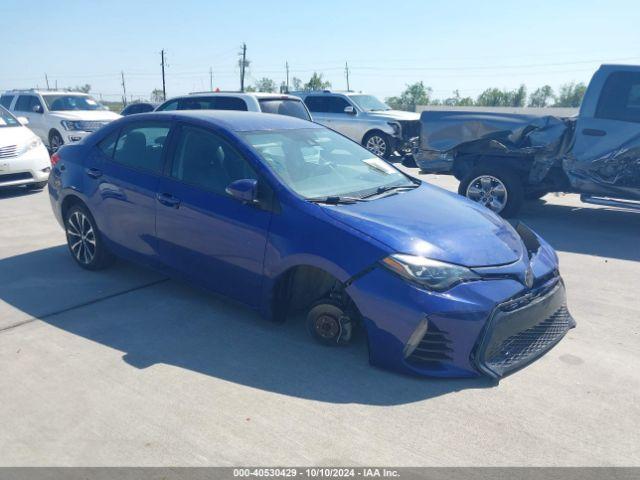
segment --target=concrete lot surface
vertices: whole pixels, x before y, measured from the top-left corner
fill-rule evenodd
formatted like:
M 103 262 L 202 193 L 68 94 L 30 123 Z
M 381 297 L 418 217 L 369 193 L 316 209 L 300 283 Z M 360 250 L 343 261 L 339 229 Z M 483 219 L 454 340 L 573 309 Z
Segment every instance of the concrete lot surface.
M 369 367 L 363 341 L 342 350 L 314 345 L 299 321 L 274 326 L 245 309 L 133 265 L 119 263 L 108 271 L 90 273 L 75 266 L 66 249 L 63 232 L 52 217 L 47 194 L 0 191 L 0 466 L 72 466 L 307 465 L 482 466 L 640 465 L 640 215 L 583 205 L 572 194 L 526 205 L 520 217 L 558 249 L 572 313 L 579 324 L 555 349 L 529 367 L 503 380 L 497 387 L 484 380 L 435 380 L 406 377 Z M 453 178 L 427 176 L 428 181 L 455 190 Z

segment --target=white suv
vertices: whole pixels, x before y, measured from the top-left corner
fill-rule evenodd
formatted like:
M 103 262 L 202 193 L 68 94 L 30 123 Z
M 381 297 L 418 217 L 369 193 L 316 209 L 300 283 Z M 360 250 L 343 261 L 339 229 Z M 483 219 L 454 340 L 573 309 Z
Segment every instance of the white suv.
M 291 116 L 311 121 L 311 116 L 306 106 L 298 97 L 285 94 L 254 92 L 243 93 L 239 92 L 217 92 L 199 92 L 173 98 L 168 100 L 156 108 L 156 111 L 187 110 L 231 110 L 261 112 Z
M 40 137 L 52 152 L 57 150 L 62 144 L 77 142 L 92 132 L 113 120 L 120 118 L 118 114 L 111 112 L 89 95 L 84 93 L 60 91 L 14 90 L 3 93 L 0 99 L 0 104 L 16 115 L 23 116 L 29 120 L 29 128 Z

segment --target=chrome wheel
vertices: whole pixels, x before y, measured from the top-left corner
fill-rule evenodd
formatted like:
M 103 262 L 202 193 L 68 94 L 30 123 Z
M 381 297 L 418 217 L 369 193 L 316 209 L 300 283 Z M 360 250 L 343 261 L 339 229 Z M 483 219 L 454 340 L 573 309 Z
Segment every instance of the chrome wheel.
M 67 228 L 66 230 L 69 247 L 72 253 L 78 262 L 84 265 L 89 265 L 95 257 L 96 251 L 96 238 L 94 229 L 88 217 L 80 211 L 74 210 L 67 220 Z
M 496 213 L 500 213 L 504 209 L 507 204 L 508 196 L 507 190 L 504 183 L 498 178 L 490 175 L 482 175 L 473 179 L 468 185 L 466 192 L 466 196 L 470 199 L 485 206 Z
M 387 143 L 384 138 L 378 135 L 373 135 L 366 140 L 365 148 L 374 154 L 380 157 L 384 157 L 387 151 Z

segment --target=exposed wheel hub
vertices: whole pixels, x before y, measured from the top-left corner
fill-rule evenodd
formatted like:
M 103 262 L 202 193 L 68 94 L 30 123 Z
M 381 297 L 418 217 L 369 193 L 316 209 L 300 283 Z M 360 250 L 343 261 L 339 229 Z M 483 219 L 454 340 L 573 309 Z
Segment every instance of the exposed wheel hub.
M 339 335 L 340 331 L 340 324 L 338 319 L 332 316 L 328 315 L 321 315 L 316 319 L 315 328 L 318 335 L 325 339 L 331 339 L 335 338 Z

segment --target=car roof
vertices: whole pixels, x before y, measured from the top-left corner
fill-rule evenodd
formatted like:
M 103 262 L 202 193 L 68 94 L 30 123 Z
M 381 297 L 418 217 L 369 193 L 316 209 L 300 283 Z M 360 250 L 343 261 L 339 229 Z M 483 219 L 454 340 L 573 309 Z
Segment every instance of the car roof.
M 152 116 L 159 118 L 163 116 L 173 117 L 179 120 L 197 120 L 229 130 L 238 132 L 245 131 L 278 130 L 290 129 L 323 128 L 321 125 L 295 117 L 284 115 L 256 112 L 252 112 L 225 110 L 183 110 L 179 111 L 150 112 L 152 113 L 135 115 L 135 118 L 140 119 Z
M 53 95 L 76 95 L 89 96 L 89 93 L 74 91 L 62 91 L 48 90 L 26 89 L 15 89 L 3 92 L 3 95 L 28 94 Z
M 239 98 L 255 98 L 260 99 L 264 98 L 285 99 L 289 99 L 298 101 L 301 99 L 296 96 L 283 93 L 257 92 L 244 92 L 224 91 L 210 92 L 193 92 L 186 95 L 182 95 L 174 97 L 171 99 L 178 98 L 211 97 L 212 96 L 231 96 Z

